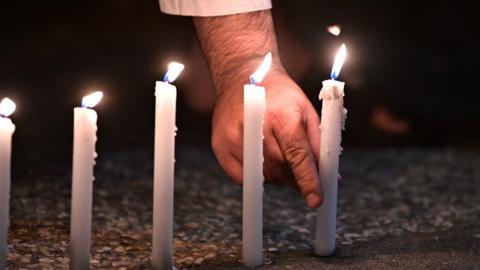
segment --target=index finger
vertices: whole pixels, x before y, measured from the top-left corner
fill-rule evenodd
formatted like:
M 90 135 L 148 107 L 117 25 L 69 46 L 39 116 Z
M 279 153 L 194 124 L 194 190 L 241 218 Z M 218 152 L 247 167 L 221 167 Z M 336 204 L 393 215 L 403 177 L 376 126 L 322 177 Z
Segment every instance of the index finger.
M 315 208 L 321 205 L 323 198 L 321 190 L 319 177 L 314 155 L 310 146 L 310 145 L 305 127 L 301 119 L 294 120 L 289 116 L 289 122 L 278 125 L 273 128 L 273 132 L 283 154 L 284 159 L 290 168 L 295 178 L 295 180 L 302 194 L 311 208 Z

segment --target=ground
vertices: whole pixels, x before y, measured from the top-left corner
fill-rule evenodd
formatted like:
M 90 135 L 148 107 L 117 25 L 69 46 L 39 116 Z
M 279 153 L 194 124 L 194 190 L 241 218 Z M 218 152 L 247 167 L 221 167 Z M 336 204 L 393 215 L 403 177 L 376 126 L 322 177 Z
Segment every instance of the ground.
M 285 187 L 266 186 L 264 203 L 264 243 L 267 269 L 480 269 L 480 150 L 464 149 L 443 149 L 395 148 L 389 149 L 347 148 L 341 158 L 342 178 L 340 185 L 337 232 L 337 250 L 333 256 L 326 258 L 317 257 L 313 253 L 315 211 L 307 208 L 305 202 L 296 192 Z M 185 148 L 177 151 L 175 194 L 174 263 L 178 269 L 240 269 L 242 189 L 229 181 L 218 166 L 211 151 Z M 93 241 L 91 265 L 93 269 L 144 269 L 150 266 L 152 203 L 152 155 L 150 151 L 137 150 L 112 153 L 101 153 L 96 170 L 92 234 Z M 8 263 L 8 269 L 68 269 L 69 218 L 70 206 L 70 169 L 68 165 L 50 165 L 38 170 L 31 159 L 19 177 L 12 182 L 11 217 Z

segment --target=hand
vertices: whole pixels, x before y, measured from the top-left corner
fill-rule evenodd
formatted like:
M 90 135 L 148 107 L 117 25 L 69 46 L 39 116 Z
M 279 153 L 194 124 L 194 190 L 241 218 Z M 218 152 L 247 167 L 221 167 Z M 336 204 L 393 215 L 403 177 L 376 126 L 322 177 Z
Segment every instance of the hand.
M 264 128 L 264 175 L 269 182 L 286 184 L 300 190 L 310 207 L 318 207 L 323 202 L 317 166 L 320 130 L 318 115 L 300 88 L 292 81 L 283 68 L 279 57 L 271 11 L 262 10 L 225 16 L 207 17 L 197 17 L 193 19 L 200 43 L 209 65 L 218 98 L 214 109 L 212 143 L 214 151 L 221 165 L 228 175 L 237 183 L 242 183 L 243 141 L 243 82 L 257 69 L 266 52 L 272 52 L 273 63 L 263 83 L 266 89 L 267 105 Z
M 262 84 L 266 88 L 267 106 L 264 127 L 264 174 L 267 182 L 284 184 L 299 190 L 305 198 L 310 207 L 315 208 L 321 205 L 323 196 L 321 190 L 317 167 L 320 141 L 319 120 L 318 114 L 302 91 L 281 68 L 269 73 Z M 243 181 L 243 88 L 239 88 L 238 83 L 231 87 L 240 89 L 221 89 L 213 114 L 212 147 L 220 164 L 230 178 L 240 185 Z

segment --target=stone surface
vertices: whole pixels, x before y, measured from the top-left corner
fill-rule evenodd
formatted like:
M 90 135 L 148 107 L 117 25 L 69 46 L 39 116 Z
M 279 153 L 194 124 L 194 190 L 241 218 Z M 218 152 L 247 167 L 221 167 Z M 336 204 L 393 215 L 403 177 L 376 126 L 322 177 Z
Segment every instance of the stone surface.
M 285 187 L 266 185 L 264 216 L 264 243 L 267 269 L 367 269 L 382 268 L 479 269 L 480 263 L 480 150 L 452 149 L 347 149 L 341 159 L 342 177 L 340 184 L 337 237 L 337 252 L 330 258 L 320 258 L 313 255 L 313 246 L 315 211 L 308 209 L 302 198 L 296 192 Z M 174 261 L 177 268 L 222 269 L 241 269 L 241 207 L 242 189 L 229 181 L 220 169 L 211 152 L 195 149 L 182 149 L 177 152 L 175 194 Z M 93 217 L 91 266 L 95 269 L 146 269 L 150 267 L 152 206 L 152 154 L 147 151 L 131 151 L 118 153 L 105 153 L 100 155 L 96 172 Z M 32 168 L 19 179 L 13 179 L 8 264 L 9 269 L 67 269 L 69 253 L 70 169 L 68 165 L 49 164 L 39 170 Z

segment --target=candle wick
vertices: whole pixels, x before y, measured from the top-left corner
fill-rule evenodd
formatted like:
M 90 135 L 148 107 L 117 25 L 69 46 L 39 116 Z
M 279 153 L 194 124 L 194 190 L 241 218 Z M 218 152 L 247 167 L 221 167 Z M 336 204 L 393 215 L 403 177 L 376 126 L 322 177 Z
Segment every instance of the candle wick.
M 256 85 L 257 84 L 254 78 L 252 77 L 250 77 L 250 81 L 252 85 Z
M 164 76 L 163 81 L 166 83 L 170 83 L 168 76 L 168 71 Z

